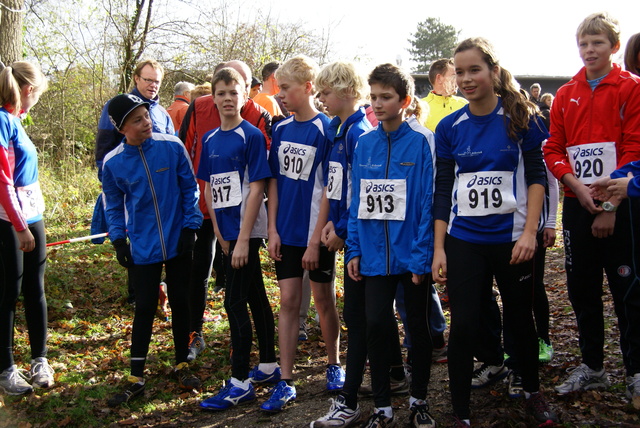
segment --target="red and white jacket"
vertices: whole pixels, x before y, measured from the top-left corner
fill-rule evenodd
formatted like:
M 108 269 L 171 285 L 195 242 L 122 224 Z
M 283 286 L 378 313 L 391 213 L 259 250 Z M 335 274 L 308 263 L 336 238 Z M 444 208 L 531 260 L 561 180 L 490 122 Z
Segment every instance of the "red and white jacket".
M 578 154 L 572 147 L 595 143 L 615 143 L 615 169 L 640 158 L 640 78 L 626 71 L 621 70 L 620 66 L 614 63 L 611 71 L 598 85 L 593 92 L 586 78 L 586 71 L 584 67 L 567 83 L 558 90 L 551 111 L 551 135 L 543 149 L 547 166 L 556 178 L 561 179 L 566 173 L 576 173 L 572 167 L 569 153 Z M 576 197 L 571 190 L 564 186 L 565 196 Z M 608 174 L 613 171 L 604 171 Z

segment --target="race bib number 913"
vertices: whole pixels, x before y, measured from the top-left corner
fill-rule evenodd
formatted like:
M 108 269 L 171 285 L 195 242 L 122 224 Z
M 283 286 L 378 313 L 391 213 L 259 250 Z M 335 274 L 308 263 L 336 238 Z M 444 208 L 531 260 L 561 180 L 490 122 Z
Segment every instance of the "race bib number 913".
M 278 157 L 280 168 L 280 174 L 290 179 L 308 181 L 314 161 L 316 152 L 316 147 L 297 143 L 283 141 L 280 146 L 278 152 Z
M 577 179 L 582 183 L 587 185 L 592 183 L 603 176 L 607 176 L 616 169 L 616 152 L 615 143 L 611 142 L 604 142 L 600 143 L 595 143 L 585 144 L 567 147 L 567 151 L 571 167 Z
M 457 215 L 462 216 L 483 216 L 495 214 L 507 214 L 515 211 L 517 206 L 513 188 L 513 172 L 509 171 L 481 171 L 472 173 L 463 173 L 459 175 L 459 184 L 457 194 L 457 198 L 458 210 Z
M 358 210 L 358 218 L 369 220 L 405 220 L 406 210 L 406 180 L 402 179 L 361 179 L 360 184 L 360 198 Z
M 240 179 L 238 171 L 233 171 L 224 173 L 212 174 L 210 177 L 210 184 L 212 196 L 212 205 L 214 209 L 218 209 L 240 205 L 242 201 L 242 195 L 240 183 Z

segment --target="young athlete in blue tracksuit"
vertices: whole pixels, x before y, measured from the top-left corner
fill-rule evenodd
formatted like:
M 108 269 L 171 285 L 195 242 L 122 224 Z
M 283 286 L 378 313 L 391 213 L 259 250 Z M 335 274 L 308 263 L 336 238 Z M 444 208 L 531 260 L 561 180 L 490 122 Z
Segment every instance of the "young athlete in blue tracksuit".
M 136 301 L 131 348 L 131 375 L 125 389 L 108 400 L 109 406 L 118 406 L 143 393 L 145 388 L 144 371 L 157 305 L 162 268 L 165 267 L 169 301 L 172 311 L 172 327 L 174 339 L 176 366 L 174 373 L 183 389 L 199 389 L 200 381 L 189 373 L 187 360 L 189 333 L 188 306 L 186 290 L 196 228 L 202 223 L 202 215 L 197 206 L 198 191 L 191 163 L 184 147 L 176 136 L 153 133 L 148 103 L 133 94 L 123 94 L 112 99 L 109 104 L 109 114 L 116 128 L 125 135 L 125 140 L 105 156 L 103 167 L 103 191 L 110 238 L 116 250 L 118 263 L 130 269 Z
M 447 285 L 451 310 L 451 330 L 449 340 L 449 371 L 452 402 L 457 426 L 469 425 L 469 405 L 474 352 L 481 332 L 482 318 L 487 312 L 482 306 L 488 303 L 492 276 L 496 279 L 503 300 L 504 320 L 516 334 L 516 356 L 522 371 L 523 387 L 529 410 L 540 423 L 557 423 L 557 418 L 539 392 L 537 337 L 532 316 L 533 270 L 532 260 L 536 246 L 536 237 L 544 193 L 545 173 L 540 144 L 549 134 L 535 115 L 536 109 L 513 85 L 510 73 L 500 66 L 488 41 L 478 38 L 464 40 L 455 50 L 454 61 L 458 85 L 469 101 L 468 105 L 443 119 L 436 129 L 437 177 L 434 203 L 435 243 L 432 271 L 436 282 Z
M 349 274 L 354 281 L 365 279 L 365 303 L 368 348 L 375 408 L 367 426 L 384 426 L 395 422 L 390 400 L 389 373 L 394 329 L 398 329 L 393 318 L 393 303 L 398 282 L 404 287 L 407 305 L 408 327 L 412 337 L 414 361 L 410 404 L 412 426 L 430 426 L 435 423 L 429 412 L 426 400 L 430 371 L 432 346 L 427 319 L 429 288 L 428 276 L 430 272 L 433 244 L 432 216 L 433 176 L 432 147 L 434 143 L 433 134 L 418 124 L 414 117 L 405 121 L 405 110 L 411 103 L 414 86 L 413 79 L 399 68 L 390 64 L 384 64 L 375 68 L 369 76 L 372 106 L 380 125 L 360 136 L 353 157 L 352 180 L 352 198 L 348 228 L 346 261 Z
M 221 117 L 221 126 L 203 136 L 202 152 L 197 177 L 206 182 L 204 195 L 217 239 L 227 257 L 227 285 L 225 295 L 225 309 L 228 315 L 233 353 L 231 378 L 218 394 L 201 402 L 200 407 L 209 410 L 223 410 L 255 399 L 255 392 L 251 382 L 278 381 L 281 373 L 276 364 L 273 314 L 264 287 L 258 250 L 267 234 L 267 216 L 264 201 L 265 180 L 271 176 L 267 158 L 265 139 L 261 131 L 242 118 L 240 112 L 247 99 L 246 86 L 241 75 L 233 68 L 222 68 L 214 77 L 212 83 L 214 100 Z M 250 307 L 260 349 L 260 364 L 250 373 L 250 356 L 252 341 L 252 329 L 248 306 Z M 268 374 L 261 378 L 257 378 L 257 373 Z

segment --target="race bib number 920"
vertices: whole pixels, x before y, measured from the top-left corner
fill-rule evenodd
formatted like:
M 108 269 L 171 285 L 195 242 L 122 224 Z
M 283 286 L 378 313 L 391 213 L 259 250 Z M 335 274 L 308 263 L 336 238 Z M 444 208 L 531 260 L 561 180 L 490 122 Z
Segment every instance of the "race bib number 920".
M 592 183 L 603 176 L 607 176 L 616 169 L 616 152 L 615 143 L 611 142 L 604 142 L 600 143 L 595 143 L 585 144 L 567 147 L 567 151 L 571 167 L 577 179 L 582 183 L 587 185 Z

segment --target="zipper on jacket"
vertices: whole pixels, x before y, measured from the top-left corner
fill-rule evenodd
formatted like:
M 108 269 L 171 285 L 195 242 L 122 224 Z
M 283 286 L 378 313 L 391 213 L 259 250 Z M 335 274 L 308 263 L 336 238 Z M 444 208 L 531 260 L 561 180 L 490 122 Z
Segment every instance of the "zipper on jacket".
M 158 230 L 163 257 L 163 260 L 167 260 L 167 254 L 166 247 L 159 208 L 158 203 L 157 197 L 153 183 L 150 171 L 143 151 L 142 146 L 138 146 L 139 152 L 147 175 L 150 189 L 151 191 L 155 214 L 156 214 Z
M 390 246 L 389 239 L 388 220 L 383 220 L 384 222 L 385 237 L 386 255 L 386 274 L 390 276 Z M 391 141 L 390 134 L 386 132 L 387 138 L 388 150 L 387 155 L 387 159 L 385 171 L 385 179 L 388 180 L 390 159 L 391 147 Z

